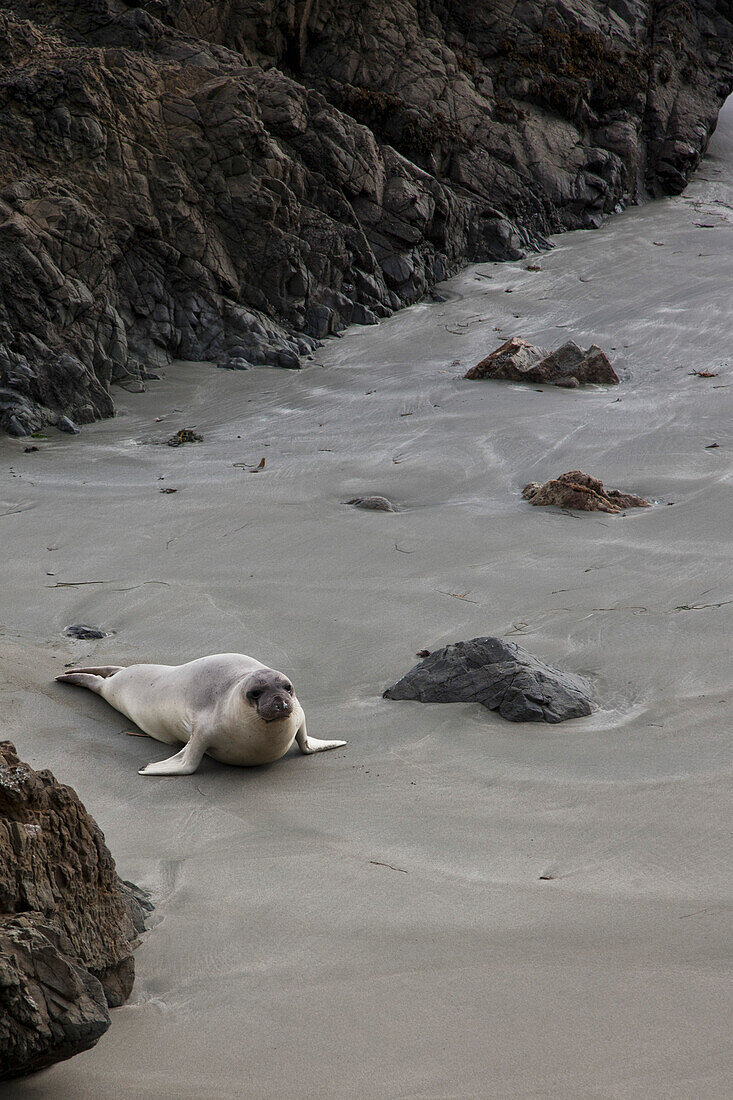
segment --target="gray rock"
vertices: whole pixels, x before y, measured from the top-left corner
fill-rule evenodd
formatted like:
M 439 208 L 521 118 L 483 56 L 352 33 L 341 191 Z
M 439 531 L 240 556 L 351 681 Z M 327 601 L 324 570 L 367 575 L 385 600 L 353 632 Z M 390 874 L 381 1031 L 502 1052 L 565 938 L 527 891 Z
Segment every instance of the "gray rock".
M 66 628 L 64 632 L 67 637 L 73 638 L 79 640 L 86 640 L 101 639 L 109 636 L 109 632 L 105 632 L 98 628 L 94 628 L 83 624 L 75 624 Z
M 68 417 L 62 414 L 56 422 L 56 426 L 59 430 L 68 434 L 79 434 L 80 428 Z
M 219 368 L 228 370 L 239 371 L 247 370 L 251 367 L 249 363 L 244 357 L 233 357 L 219 364 Z
M 399 508 L 386 498 L 382 496 L 371 496 L 364 498 L 360 497 L 352 498 L 344 503 L 365 510 L 373 510 L 387 512 L 398 512 Z
M 387 699 L 427 702 L 478 702 L 510 721 L 542 721 L 553 723 L 588 715 L 592 712 L 590 689 L 580 677 L 548 666 L 517 645 L 497 638 L 486 637 L 456 643 L 431 653 L 384 694 Z
M 378 318 L 372 310 L 361 304 L 356 304 L 353 309 L 352 316 L 352 322 L 356 324 L 365 325 L 374 325 L 378 324 Z

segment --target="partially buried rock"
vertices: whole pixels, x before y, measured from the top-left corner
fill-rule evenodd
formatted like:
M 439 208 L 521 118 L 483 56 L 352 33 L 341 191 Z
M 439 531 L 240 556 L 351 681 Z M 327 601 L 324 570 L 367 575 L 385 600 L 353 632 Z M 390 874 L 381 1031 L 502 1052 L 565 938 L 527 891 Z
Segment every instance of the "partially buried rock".
M 233 357 L 219 364 L 218 363 L 219 369 L 223 369 L 235 371 L 242 371 L 250 369 L 250 363 L 242 357 Z
M 622 493 L 618 490 L 606 490 L 601 481 L 575 469 L 563 474 L 542 484 L 534 482 L 525 486 L 522 493 L 524 499 L 537 506 L 554 506 L 565 509 L 587 511 L 600 511 L 608 513 L 619 513 L 627 508 L 646 508 L 651 506 L 649 502 L 636 495 Z
M 574 341 L 569 341 L 549 354 L 542 348 L 536 347 L 519 337 L 513 337 L 465 373 L 465 379 L 498 379 L 529 382 L 535 384 L 552 384 L 572 389 L 581 384 L 619 384 L 619 378 L 602 350 L 594 344 L 584 352 Z
M 365 498 L 359 497 L 353 498 L 345 502 L 348 505 L 367 510 L 371 510 L 389 512 L 398 512 L 399 508 L 386 498 L 381 496 L 370 496 Z
M 120 880 L 100 829 L 70 787 L 59 784 L 49 771 L 38 772 L 20 761 L 12 744 L 0 741 L 0 1080 L 29 1074 L 92 1047 L 110 1024 L 109 1008 L 122 1004 L 131 992 L 134 979 L 133 949 L 144 926 L 144 911 L 153 908 L 141 890 Z
M 477 702 L 511 721 L 542 721 L 553 723 L 588 715 L 592 712 L 590 689 L 581 678 L 546 665 L 516 644 L 492 637 L 481 637 L 469 641 L 455 643 L 431 653 L 384 694 L 385 698 L 397 700 L 414 700 L 426 703 Z
M 203 442 L 203 437 L 190 428 L 185 428 L 180 430 L 173 436 L 167 440 L 167 445 L 174 447 L 180 446 L 187 443 L 199 442 Z
M 68 637 L 80 640 L 86 640 L 101 639 L 109 636 L 110 632 L 106 632 L 98 628 L 94 628 L 84 624 L 77 624 L 67 627 L 64 633 Z

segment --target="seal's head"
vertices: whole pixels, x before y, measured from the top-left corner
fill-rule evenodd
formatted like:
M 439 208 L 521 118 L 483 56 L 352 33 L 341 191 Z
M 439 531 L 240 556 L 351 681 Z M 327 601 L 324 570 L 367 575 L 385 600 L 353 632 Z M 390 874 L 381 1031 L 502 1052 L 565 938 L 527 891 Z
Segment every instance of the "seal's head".
M 281 673 L 268 669 L 260 669 L 247 678 L 243 686 L 246 702 L 255 709 L 259 717 L 268 722 L 285 719 L 292 713 L 294 702 L 294 690 L 291 682 Z

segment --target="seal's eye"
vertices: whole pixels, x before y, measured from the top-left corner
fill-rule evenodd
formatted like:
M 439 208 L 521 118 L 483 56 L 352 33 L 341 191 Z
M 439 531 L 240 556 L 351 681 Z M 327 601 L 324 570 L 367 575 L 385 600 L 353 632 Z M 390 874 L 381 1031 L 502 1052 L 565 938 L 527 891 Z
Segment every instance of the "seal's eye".
M 258 699 L 263 693 L 262 689 L 253 689 L 246 693 L 248 698 L 254 701 Z
M 284 686 L 284 690 L 291 694 L 293 693 L 293 688 L 291 684 L 287 683 Z

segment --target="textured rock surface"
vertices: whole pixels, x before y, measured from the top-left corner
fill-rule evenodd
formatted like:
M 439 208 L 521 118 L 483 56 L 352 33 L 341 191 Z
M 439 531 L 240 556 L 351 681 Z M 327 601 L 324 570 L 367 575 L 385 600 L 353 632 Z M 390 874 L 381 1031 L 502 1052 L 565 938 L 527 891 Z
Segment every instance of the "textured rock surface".
M 344 503 L 360 509 L 389 512 L 396 512 L 400 510 L 389 500 L 382 496 L 371 496 L 363 498 L 361 497 L 352 498 Z
M 576 469 L 563 474 L 542 484 L 538 483 L 529 483 L 522 491 L 523 498 L 536 506 L 554 506 L 566 509 L 588 511 L 602 511 L 608 513 L 618 513 L 627 508 L 650 508 L 650 503 L 639 496 L 606 489 L 601 481 Z
M 616 384 L 620 381 L 606 355 L 596 344 L 584 351 L 573 341 L 567 342 L 551 353 L 535 347 L 522 339 L 514 337 L 505 343 L 470 369 L 465 375 L 465 379 L 500 379 L 549 384 L 570 388 L 583 384 Z
M 315 341 L 353 321 L 367 325 L 412 301 L 467 260 L 513 258 L 552 231 L 596 224 L 642 190 L 677 193 L 699 161 L 733 81 L 733 12 L 725 0 L 494 0 L 218 0 L 8 0 L 0 11 L 0 427 L 19 435 L 52 422 L 65 431 L 112 412 L 111 382 L 138 389 L 150 368 L 173 357 L 296 367 Z
M 71 788 L 59 784 L 48 771 L 36 772 L 18 759 L 13 745 L 0 741 L 0 1080 L 32 1072 L 91 1047 L 110 1024 L 108 1008 L 122 1004 L 132 989 L 134 977 L 133 946 L 144 926 L 143 910 L 150 907 L 139 890 L 119 879 L 101 832 Z
M 542 721 L 553 723 L 590 714 L 592 710 L 590 690 L 582 679 L 546 665 L 518 645 L 496 638 L 486 637 L 453 644 L 430 654 L 384 694 L 384 698 L 425 702 L 478 702 L 511 721 Z

